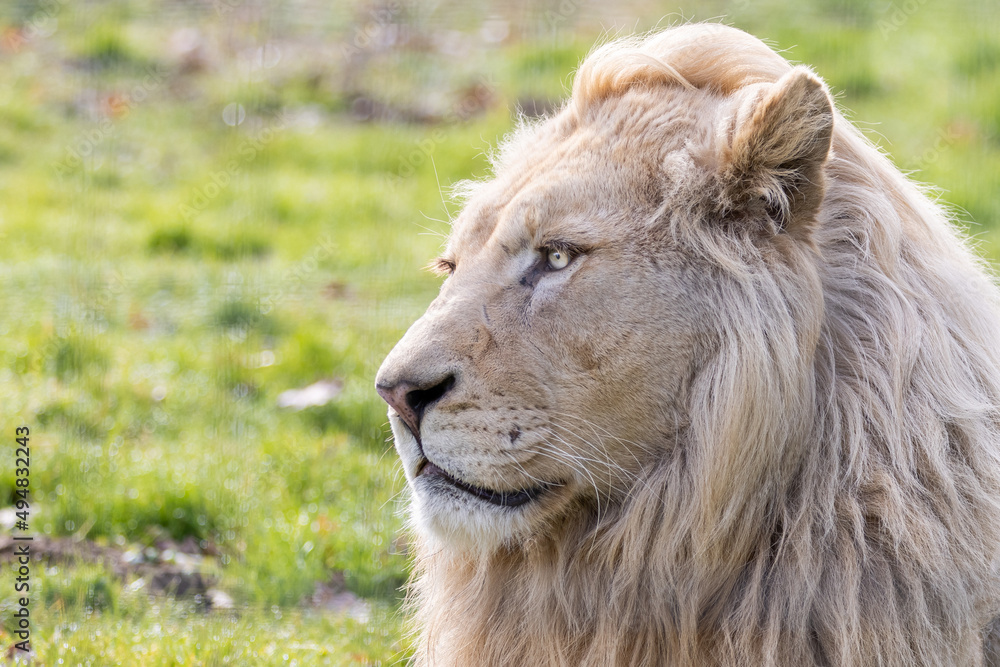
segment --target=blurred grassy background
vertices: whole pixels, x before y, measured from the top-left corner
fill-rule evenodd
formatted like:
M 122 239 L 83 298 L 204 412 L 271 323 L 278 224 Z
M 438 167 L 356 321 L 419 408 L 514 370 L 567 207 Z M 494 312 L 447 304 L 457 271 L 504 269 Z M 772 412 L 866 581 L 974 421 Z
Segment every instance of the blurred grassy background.
M 513 123 L 513 109 L 544 114 L 564 98 L 577 62 L 598 39 L 684 20 L 722 19 L 768 40 L 794 61 L 810 64 L 829 82 L 839 101 L 902 168 L 939 187 L 990 258 L 1000 250 L 1000 12 L 987 0 L 866 2 L 850 0 L 616 3 L 613 10 L 593 1 L 388 3 L 218 0 L 85 2 L 43 1 L 0 5 L 0 429 L 10 448 L 0 475 L 0 520 L 10 534 L 15 426 L 31 427 L 32 530 L 46 559 L 32 569 L 32 644 L 41 665 L 394 664 L 408 655 L 398 604 L 407 569 L 406 541 L 399 512 L 403 488 L 382 406 L 372 388 L 374 372 L 393 343 L 432 299 L 439 281 L 421 269 L 438 251 L 451 211 L 441 194 L 456 180 L 487 175 L 484 154 Z M 13 580 L 7 565 L 0 589 L 0 650 L 12 645 Z M 321 381 L 329 402 L 295 411 L 286 393 Z

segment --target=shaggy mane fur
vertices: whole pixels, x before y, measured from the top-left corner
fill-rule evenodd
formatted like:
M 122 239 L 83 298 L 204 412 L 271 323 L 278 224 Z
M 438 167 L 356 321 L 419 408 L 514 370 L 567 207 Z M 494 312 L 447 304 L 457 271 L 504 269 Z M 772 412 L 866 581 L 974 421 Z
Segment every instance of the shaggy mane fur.
M 1000 610 L 997 559 L 1000 542 L 1000 298 L 986 271 L 960 239 L 947 215 L 839 114 L 835 114 L 831 153 L 822 170 L 827 189 L 797 265 L 763 274 L 754 268 L 769 261 L 738 239 L 727 245 L 701 238 L 699 228 L 672 217 L 673 231 L 724 270 L 717 307 L 726 319 L 721 350 L 691 386 L 691 424 L 670 456 L 645 470 L 624 501 L 589 523 L 568 520 L 550 533 L 482 555 L 457 551 L 420 539 L 411 599 L 419 631 L 416 664 L 614 666 L 982 665 L 985 630 Z M 725 97 L 757 84 L 775 82 L 793 68 L 766 45 L 741 31 L 719 25 L 688 25 L 600 46 L 580 67 L 565 114 L 568 118 L 639 88 L 667 96 L 679 89 L 708 89 Z M 500 162 L 530 151 L 531 126 L 504 147 Z

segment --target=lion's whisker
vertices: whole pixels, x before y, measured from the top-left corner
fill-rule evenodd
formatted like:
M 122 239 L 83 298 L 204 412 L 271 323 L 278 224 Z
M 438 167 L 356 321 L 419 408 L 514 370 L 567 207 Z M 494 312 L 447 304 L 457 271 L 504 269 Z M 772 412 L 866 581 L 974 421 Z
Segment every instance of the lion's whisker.
M 594 431 L 597 440 L 604 454 L 605 458 L 610 464 L 612 460 L 610 453 L 605 445 L 603 440 L 598 433 Z M 588 439 L 580 438 L 580 436 L 566 427 L 556 423 L 554 425 L 567 431 L 574 437 L 581 440 L 589 446 L 593 450 L 593 445 Z M 609 477 L 608 482 L 610 487 L 612 484 L 611 473 L 609 468 Z
M 646 444 L 637 442 L 623 438 L 614 434 L 610 431 L 592 421 L 581 416 L 564 412 L 554 411 L 549 413 L 549 416 L 561 417 L 565 420 L 569 420 L 581 422 L 589 427 L 593 430 L 599 429 L 604 432 L 605 436 L 613 439 L 619 442 L 637 447 L 648 453 L 654 453 L 655 450 L 650 446 Z
M 524 475 L 540 485 L 547 485 L 550 483 L 538 478 L 531 474 L 525 469 L 523 464 L 517 460 L 511 452 L 505 450 L 501 450 L 503 454 L 505 454 L 517 468 Z
M 619 478 L 628 486 L 627 496 L 631 496 L 635 493 L 636 483 L 640 484 L 654 496 L 658 498 L 661 505 L 665 504 L 663 499 L 659 493 L 651 487 L 643 475 L 629 471 L 620 465 L 610 460 L 606 461 L 601 461 L 593 459 L 588 459 L 588 461 L 613 467 L 623 475 Z M 641 468 L 641 464 L 638 459 L 633 453 L 632 457 L 636 460 L 637 466 Z M 566 431 L 570 430 L 565 427 L 555 424 Z
M 538 450 L 540 454 L 547 455 L 557 461 L 565 463 L 578 472 L 586 476 L 594 490 L 597 507 L 597 520 L 600 521 L 602 509 L 600 496 L 601 496 L 600 490 L 595 479 L 589 470 L 583 465 L 578 466 L 574 456 L 560 450 L 549 443 L 543 442 L 542 444 L 548 448 L 548 451 Z
M 580 440 L 592 448 L 593 444 L 588 439 L 580 437 L 578 433 L 563 425 L 553 421 L 553 425 L 569 432 L 574 437 Z M 592 429 L 602 450 L 609 463 L 612 463 L 612 457 L 605 444 L 604 440 L 596 430 Z M 626 446 L 624 449 L 635 461 L 637 469 L 641 468 L 642 464 L 638 458 L 630 448 Z M 627 443 L 627 441 L 611 436 L 614 440 L 620 443 Z
M 619 478 L 621 481 L 630 482 L 637 476 L 633 473 L 614 461 L 602 442 L 602 448 L 606 458 L 602 459 L 589 457 L 583 457 L 586 461 L 604 466 L 621 474 Z M 596 448 L 591 442 L 566 428 L 559 426 L 564 430 L 569 431 L 571 435 L 587 445 L 589 449 L 597 453 Z M 542 430 L 546 431 L 558 438 L 564 444 L 571 447 L 572 445 L 553 430 L 542 426 Z M 575 456 L 583 456 L 574 452 Z
M 582 462 L 597 464 L 617 473 L 621 473 L 620 481 L 630 482 L 633 475 L 632 473 L 609 459 L 602 459 L 590 457 L 584 455 L 576 452 L 567 452 L 560 450 L 561 452 Z M 543 427 L 541 430 L 546 431 L 564 444 L 571 447 L 571 444 L 554 431 Z

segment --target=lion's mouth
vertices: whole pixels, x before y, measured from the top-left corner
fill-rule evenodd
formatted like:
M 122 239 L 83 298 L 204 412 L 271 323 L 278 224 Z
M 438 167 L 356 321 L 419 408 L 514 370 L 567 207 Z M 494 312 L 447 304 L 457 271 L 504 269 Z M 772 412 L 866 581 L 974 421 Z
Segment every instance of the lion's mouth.
M 550 488 L 551 485 L 542 485 L 532 488 L 509 492 L 498 491 L 475 486 L 457 479 L 433 463 L 425 459 L 422 465 L 418 467 L 416 475 L 431 478 L 439 479 L 453 487 L 494 505 L 504 507 L 519 507 L 533 500 Z

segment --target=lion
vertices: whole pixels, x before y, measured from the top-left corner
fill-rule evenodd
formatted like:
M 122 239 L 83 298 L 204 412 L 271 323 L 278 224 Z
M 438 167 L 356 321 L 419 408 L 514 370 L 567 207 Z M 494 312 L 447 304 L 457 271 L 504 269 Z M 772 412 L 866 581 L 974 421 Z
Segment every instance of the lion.
M 524 122 L 498 147 L 490 179 L 462 186 L 463 206 L 436 267 L 446 275 L 439 295 L 388 355 L 376 376 L 409 487 L 416 556 L 411 591 L 416 665 L 688 666 L 983 665 L 1000 605 L 1000 292 L 946 212 L 839 113 L 824 82 L 806 66 L 793 66 L 758 39 L 726 25 L 690 24 L 608 43 L 594 50 L 577 70 L 569 100 L 547 119 Z

